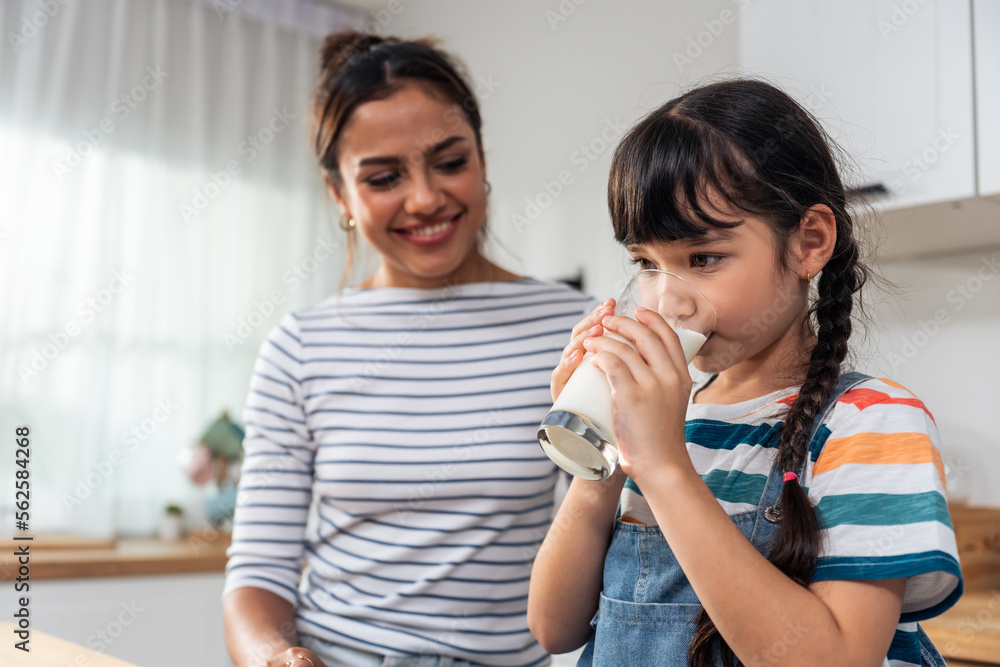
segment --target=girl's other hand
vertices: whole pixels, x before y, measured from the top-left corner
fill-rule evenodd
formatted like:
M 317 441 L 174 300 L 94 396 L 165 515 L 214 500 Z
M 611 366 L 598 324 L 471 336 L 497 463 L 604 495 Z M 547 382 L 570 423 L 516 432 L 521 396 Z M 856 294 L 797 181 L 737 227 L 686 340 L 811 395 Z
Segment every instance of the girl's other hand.
M 596 308 L 573 328 L 570 342 L 564 349 L 559 363 L 552 373 L 550 387 L 553 402 L 557 399 L 573 372 L 578 366 L 586 351 L 583 346 L 583 342 L 586 338 L 603 335 L 604 330 L 601 324 L 603 318 L 613 314 L 615 307 L 615 299 L 609 299 Z

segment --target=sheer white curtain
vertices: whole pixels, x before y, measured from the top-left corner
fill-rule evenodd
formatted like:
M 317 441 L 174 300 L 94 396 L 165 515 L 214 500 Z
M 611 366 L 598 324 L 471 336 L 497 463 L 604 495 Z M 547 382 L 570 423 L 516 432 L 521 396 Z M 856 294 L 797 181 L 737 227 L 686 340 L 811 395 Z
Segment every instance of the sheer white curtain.
M 0 533 L 13 530 L 14 427 L 30 426 L 31 530 L 35 533 L 61 531 L 99 535 L 152 532 L 167 502 L 179 502 L 198 513 L 202 491 L 188 482 L 176 459 L 224 408 L 239 419 L 257 347 L 270 328 L 290 309 L 317 301 L 337 288 L 344 263 L 341 241 L 306 142 L 306 104 L 314 81 L 320 36 L 344 25 L 362 25 L 362 17 L 301 1 L 201 0 L 1 0 L 0 5 L 0 273 L 0 438 L 4 459 L 0 467 Z

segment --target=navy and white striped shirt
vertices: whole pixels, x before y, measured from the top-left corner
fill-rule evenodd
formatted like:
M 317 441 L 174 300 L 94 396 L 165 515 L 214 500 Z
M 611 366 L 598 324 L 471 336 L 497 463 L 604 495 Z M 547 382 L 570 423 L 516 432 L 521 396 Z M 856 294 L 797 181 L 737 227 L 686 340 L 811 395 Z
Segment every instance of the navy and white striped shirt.
M 550 523 L 557 469 L 537 445 L 536 428 L 551 405 L 548 380 L 574 325 L 597 304 L 568 287 L 524 279 L 510 282 L 465 284 L 437 289 L 348 289 L 316 306 L 287 315 L 261 348 L 247 399 L 245 457 L 224 592 L 248 585 L 269 590 L 296 605 L 298 632 L 362 650 L 391 655 L 439 654 L 490 665 L 540 665 L 549 659 L 528 631 L 525 617 L 531 561 Z

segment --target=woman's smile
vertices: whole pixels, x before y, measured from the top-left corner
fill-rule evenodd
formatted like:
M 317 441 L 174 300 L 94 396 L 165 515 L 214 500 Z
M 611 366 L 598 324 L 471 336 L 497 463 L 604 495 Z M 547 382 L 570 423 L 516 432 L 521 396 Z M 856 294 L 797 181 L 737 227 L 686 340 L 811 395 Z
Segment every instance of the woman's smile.
M 436 246 L 445 243 L 453 236 L 459 225 L 464 211 L 452 216 L 443 216 L 404 228 L 390 230 L 406 241 L 422 247 Z

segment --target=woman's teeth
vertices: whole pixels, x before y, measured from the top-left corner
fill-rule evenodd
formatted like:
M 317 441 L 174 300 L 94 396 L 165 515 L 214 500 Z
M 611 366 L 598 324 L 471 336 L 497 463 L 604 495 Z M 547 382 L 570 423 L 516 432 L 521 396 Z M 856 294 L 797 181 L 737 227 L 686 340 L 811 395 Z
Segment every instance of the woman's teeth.
M 433 225 L 422 227 L 412 231 L 407 232 L 408 235 L 422 237 L 430 236 L 442 233 L 450 227 L 452 223 L 451 220 Z

